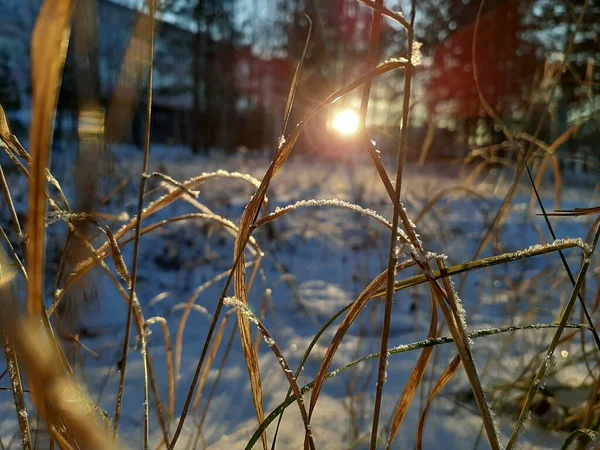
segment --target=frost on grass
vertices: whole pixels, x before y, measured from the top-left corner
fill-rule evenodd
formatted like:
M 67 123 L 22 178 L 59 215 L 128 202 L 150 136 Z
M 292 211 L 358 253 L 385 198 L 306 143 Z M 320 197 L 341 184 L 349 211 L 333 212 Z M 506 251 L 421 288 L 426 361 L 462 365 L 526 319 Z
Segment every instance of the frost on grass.
M 459 296 L 456 288 L 452 280 L 448 279 L 449 285 L 452 293 L 449 293 L 454 301 L 458 315 L 459 325 L 462 329 L 467 337 L 467 343 L 470 348 L 474 347 L 473 346 L 473 341 L 470 335 L 468 334 L 467 329 L 466 312 L 462 300 Z
M 245 317 L 253 323 L 258 326 L 259 322 L 255 315 L 249 310 L 247 306 L 243 303 L 236 297 L 232 296 L 233 297 L 225 297 L 223 301 L 224 305 L 235 308 L 239 312 Z
M 277 143 L 277 149 L 280 150 L 286 144 L 286 140 L 284 135 L 280 135 L 278 138 Z
M 550 374 L 556 371 L 558 365 L 555 357 L 554 354 L 549 354 L 551 355 L 547 355 L 544 357 L 544 361 L 546 366 L 546 374 Z
M 412 44 L 411 59 L 411 65 L 415 67 L 421 65 L 423 57 L 422 58 L 421 48 L 423 44 L 419 42 L 414 41 Z
M 586 255 L 590 253 L 592 249 L 590 245 L 586 244 L 581 238 L 567 238 L 563 239 L 558 239 L 551 243 L 545 244 L 536 244 L 524 249 L 518 251 L 514 253 L 516 258 L 520 258 L 526 256 L 530 256 L 533 254 L 538 253 L 545 250 L 553 249 L 558 247 L 571 246 L 575 246 L 581 248 Z
M 407 240 L 407 238 L 400 235 L 397 236 L 396 244 L 394 250 L 395 257 L 398 259 L 419 253 L 417 249 Z
M 449 258 L 448 257 L 447 255 L 443 253 L 427 252 L 425 253 L 425 257 L 428 261 L 431 260 L 441 260 L 445 261 Z
M 492 421 L 493 430 L 496 437 L 501 449 L 504 449 L 504 447 L 501 443 L 500 433 L 499 429 L 499 425 L 494 411 L 491 405 L 487 399 L 487 397 L 485 400 L 487 409 L 489 412 L 490 417 Z M 486 397 L 484 392 L 484 398 Z
M 267 217 L 284 215 L 289 212 L 303 208 L 316 207 L 334 207 L 346 209 L 356 212 L 362 215 L 371 217 L 386 225 L 389 229 L 393 225 L 383 216 L 372 209 L 366 208 L 356 204 L 335 198 L 333 199 L 318 199 L 300 200 L 293 204 L 282 207 L 278 207 Z M 404 240 L 408 239 L 403 230 L 399 229 L 398 232 Z
M 248 174 L 235 171 L 231 172 L 224 170 L 218 170 L 213 172 L 204 172 L 181 183 L 182 186 L 189 190 L 191 190 L 208 180 L 216 178 L 228 178 L 239 179 L 247 182 L 257 188 L 260 186 L 260 181 L 256 178 Z M 165 195 L 150 203 L 143 211 L 142 217 L 145 217 L 154 213 L 160 208 L 162 204 L 171 199 L 176 188 L 175 188 L 167 184 L 163 186 L 170 191 Z M 116 234 L 118 235 L 128 226 L 126 225 Z
M 384 61 L 383 65 L 388 64 L 395 63 L 399 63 L 404 64 L 408 63 L 408 60 L 406 58 L 402 57 L 399 57 L 395 58 L 390 58 Z

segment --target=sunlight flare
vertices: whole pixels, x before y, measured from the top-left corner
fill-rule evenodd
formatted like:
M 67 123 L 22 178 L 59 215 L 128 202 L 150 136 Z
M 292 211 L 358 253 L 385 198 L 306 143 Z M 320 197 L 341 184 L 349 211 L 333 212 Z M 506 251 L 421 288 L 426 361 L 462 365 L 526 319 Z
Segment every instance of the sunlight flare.
M 359 127 L 359 117 L 357 113 L 350 109 L 347 109 L 340 112 L 334 117 L 333 122 L 333 128 L 340 133 L 344 135 L 350 135 L 355 134 Z

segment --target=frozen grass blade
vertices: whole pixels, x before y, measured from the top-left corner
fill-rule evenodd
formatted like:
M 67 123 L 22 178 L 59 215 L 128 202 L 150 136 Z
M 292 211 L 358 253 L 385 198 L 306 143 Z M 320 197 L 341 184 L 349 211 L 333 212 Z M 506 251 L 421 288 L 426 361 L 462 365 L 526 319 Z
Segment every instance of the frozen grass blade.
M 431 405 L 434 399 L 442 390 L 452 378 L 456 372 L 460 364 L 460 356 L 456 355 L 452 361 L 442 374 L 433 388 L 428 398 L 427 403 L 421 415 L 418 426 L 416 444 L 416 450 L 422 450 L 423 432 L 426 419 Z
M 270 214 L 256 221 L 255 227 L 257 228 L 276 219 L 299 209 L 313 207 L 331 207 L 347 209 L 358 213 L 364 216 L 368 216 L 380 222 L 389 229 L 392 229 L 392 224 L 385 218 L 376 212 L 368 208 L 364 208 L 359 205 L 341 200 L 335 199 L 317 199 L 313 200 L 301 200 L 293 204 L 282 207 L 278 207 Z M 405 236 L 402 237 L 406 240 Z M 401 231 L 398 232 L 403 234 Z
M 568 321 L 577 299 L 585 281 L 586 274 L 591 264 L 592 257 L 600 237 L 600 225 L 596 231 L 591 250 L 585 254 L 584 259 L 574 286 L 569 299 L 562 315 L 556 331 L 543 360 L 531 385 L 511 437 L 507 446 L 507 450 L 511 450 L 516 444 L 520 430 L 527 416 L 529 409 L 534 398 L 537 393 L 548 368 L 548 365 L 554 356 L 555 349 L 558 344 L 563 331 Z
M 259 330 L 268 346 L 276 357 L 294 393 L 303 422 L 310 449 L 315 449 L 315 445 L 313 439 L 307 412 L 305 408 L 303 399 L 295 377 L 294 377 L 288 364 L 277 344 L 261 321 L 248 309 L 246 305 L 234 297 L 223 300 L 225 304 L 235 308 L 238 312 L 238 321 L 241 314 L 249 321 L 255 324 Z
M 471 352 L 471 347 L 466 328 L 466 321 L 465 312 L 459 299 L 455 289 L 448 276 L 443 279 L 445 290 L 449 297 L 442 299 L 440 295 L 436 296 L 439 304 L 444 314 L 449 330 L 453 337 L 456 347 L 476 401 L 479 411 L 490 445 L 493 450 L 498 450 L 502 447 L 499 441 L 499 434 L 492 410 L 486 399 Z M 445 269 L 444 261 L 440 259 L 438 263 L 441 272 L 443 273 Z M 445 299 L 450 309 L 449 311 L 444 301 Z
M 524 326 L 510 326 L 475 330 L 466 335 L 471 339 L 477 339 L 507 333 L 512 333 L 518 331 L 556 329 L 560 325 L 554 324 L 540 324 L 542 323 Z M 452 336 L 448 335 L 437 338 L 423 340 L 397 346 L 389 349 L 390 355 L 394 355 L 422 349 L 429 346 L 434 346 L 452 343 L 455 341 Z M 295 396 L 292 395 L 272 411 L 251 437 L 245 449 L 250 450 L 255 446 L 264 430 L 288 407 L 295 402 Z M 378 359 L 380 354 L 376 352 L 351 362 L 327 373 L 324 379 L 328 380 L 358 365 L 368 361 Z M 316 379 L 300 388 L 303 395 L 315 388 L 317 381 Z M 577 329 L 584 329 L 589 330 L 589 326 L 585 324 L 566 324 L 564 328 Z
M 535 245 L 525 249 L 517 251 L 480 259 L 457 265 L 446 268 L 443 273 L 439 271 L 434 271 L 427 275 L 422 274 L 413 276 L 396 282 L 393 290 L 397 291 L 428 282 L 441 279 L 447 276 L 451 276 L 493 266 L 504 264 L 508 262 L 515 261 L 556 251 L 571 248 L 580 248 L 584 254 L 588 252 L 590 248 L 579 239 L 560 239 L 551 244 L 541 245 Z M 385 296 L 385 290 L 378 290 L 373 298 Z
M 234 255 L 236 263 L 233 268 L 234 280 L 234 293 L 239 302 L 247 308 L 248 304 L 246 280 L 245 256 L 246 246 L 251 234 L 252 227 L 258 216 L 262 202 L 265 196 L 270 179 L 274 171 L 264 177 L 267 182 L 263 182 L 255 195 L 248 205 L 242 217 L 240 225 L 240 231 L 236 240 Z M 236 307 L 240 336 L 248 370 L 255 409 L 259 424 L 264 420 L 264 412 L 262 402 L 262 388 L 257 354 L 254 349 L 248 316 L 242 313 L 240 309 Z M 267 438 L 266 433 L 263 437 L 263 449 L 267 450 Z

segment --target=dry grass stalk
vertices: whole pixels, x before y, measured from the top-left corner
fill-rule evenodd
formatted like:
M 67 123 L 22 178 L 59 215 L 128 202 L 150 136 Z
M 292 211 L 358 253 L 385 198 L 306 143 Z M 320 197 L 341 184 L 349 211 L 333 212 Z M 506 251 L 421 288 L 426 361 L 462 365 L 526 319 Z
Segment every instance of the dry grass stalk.
M 168 411 L 170 420 L 174 420 L 175 400 L 175 382 L 172 345 L 171 337 L 167 322 L 163 317 L 158 316 L 147 319 L 144 324 L 146 329 L 156 323 L 160 324 L 163 332 L 165 343 L 165 349 L 167 364 L 169 395 L 169 404 Z
M 229 321 L 230 314 L 226 313 L 221 323 L 212 346 L 211 351 L 209 355 L 201 376 L 195 400 L 192 407 L 197 408 L 202 398 L 202 393 L 208 378 L 209 373 L 222 341 L 224 333 Z
M 426 347 L 423 351 L 405 386 L 403 393 L 399 401 L 395 412 L 391 422 L 390 433 L 387 444 L 387 448 L 389 449 L 396 437 L 408 409 L 424 377 L 433 353 L 434 347 Z M 433 339 L 437 338 L 438 317 L 437 306 L 435 299 L 435 295 L 432 291 L 431 300 L 431 305 L 432 311 L 430 325 L 428 333 L 428 338 Z
M 49 160 L 54 118 L 70 30 L 70 23 L 73 4 L 72 0 L 46 0 L 42 7 L 33 32 L 31 53 L 32 63 L 33 111 L 30 140 L 32 152 L 29 200 L 27 256 L 26 260 L 28 276 L 28 311 L 33 316 L 41 316 L 43 309 L 43 279 L 45 247 L 46 195 L 46 171 Z
M 190 297 L 187 302 L 181 319 L 176 338 L 175 351 L 175 368 L 176 380 L 179 380 L 181 373 L 181 358 L 184 340 L 184 333 L 188 319 L 191 313 L 193 306 L 199 297 L 201 293 L 216 283 L 220 281 L 229 275 L 230 271 L 222 272 L 222 273 L 198 287 Z M 202 388 L 199 388 L 197 396 L 201 395 Z M 248 267 L 254 263 L 251 262 L 247 264 Z M 194 404 L 196 407 L 197 401 Z
M 21 435 L 21 445 L 24 450 L 33 450 L 30 428 L 29 419 L 24 397 L 23 386 L 16 353 L 7 333 L 2 329 L 1 336 L 4 349 L 8 372 L 11 382 L 12 390 L 18 423 Z M 9 297 L 2 300 L 5 301 L 10 301 Z
M 425 408 L 424 408 L 420 418 L 417 433 L 417 437 L 415 446 L 416 450 L 422 450 L 423 434 L 425 422 L 431 405 L 434 399 L 450 381 L 456 372 L 460 364 L 460 356 L 456 355 L 452 361 L 442 374 L 429 394 Z
M 32 153 L 30 168 L 29 203 L 26 256 L 26 263 L 28 278 L 27 309 L 32 321 L 36 322 L 38 327 L 45 316 L 44 297 L 44 287 L 47 166 L 49 162 L 54 118 L 70 31 L 70 26 L 73 4 L 72 0 L 46 0 L 42 6 L 34 29 L 31 47 L 32 69 L 32 120 L 30 132 L 30 142 Z M 31 367 L 33 360 L 28 360 L 31 356 L 21 355 L 26 365 L 30 367 L 30 389 L 34 404 L 50 426 L 53 422 L 50 406 L 60 409 L 60 405 L 48 403 L 46 385 L 36 378 L 39 372 Z M 17 347 L 29 348 L 21 342 L 27 336 L 18 336 L 13 332 L 9 332 Z M 61 359 L 57 356 L 49 362 L 59 365 L 54 374 L 58 377 L 62 368 Z M 51 352 L 48 356 L 55 355 L 56 348 L 54 343 L 48 345 Z M 35 344 L 29 341 L 29 346 Z M 51 365 L 46 369 L 51 371 Z
M 93 450 L 105 450 L 119 448 L 118 444 L 106 431 L 103 421 L 97 413 L 97 409 L 76 384 L 75 380 L 65 369 L 62 357 L 58 351 L 54 336 L 47 331 L 47 327 L 40 323 L 39 319 L 22 317 L 17 311 L 11 287 L 12 277 L 6 277 L 1 285 L 2 297 L 0 304 L 0 327 L 14 347 L 28 376 L 30 390 L 36 394 L 36 406 L 49 429 L 62 430 L 60 434 L 62 439 L 72 445 L 78 445 Z M 18 414 L 25 419 L 28 412 L 23 408 L 18 410 Z M 39 408 L 38 403 L 44 406 Z
M 471 353 L 470 342 L 465 326 L 464 311 L 460 311 L 455 289 L 452 285 L 449 278 L 444 278 L 443 280 L 447 297 L 443 299 L 441 296 L 437 296 L 440 307 L 443 312 L 450 332 L 454 339 L 456 347 L 476 401 L 490 445 L 495 450 L 499 450 L 501 447 L 499 440 L 498 429 L 490 406 L 486 399 Z M 445 265 L 442 259 L 437 261 L 441 272 L 445 271 Z M 450 309 L 449 311 L 444 300 L 449 303 Z
M 140 188 L 135 226 L 135 234 L 134 249 L 129 290 L 129 305 L 120 368 L 121 368 L 114 422 L 114 433 L 117 437 L 123 397 L 128 354 L 130 342 L 131 325 L 134 314 L 134 300 L 139 260 L 139 248 L 145 196 L 148 178 L 145 173 L 148 173 L 151 132 L 151 124 L 153 83 L 155 32 L 155 13 L 156 5 L 155 0 L 148 0 L 149 16 L 139 14 L 137 26 L 126 55 L 124 73 L 128 75 L 133 71 L 137 80 L 141 81 L 143 76 L 148 76 L 147 89 L 146 129 L 143 164 L 140 179 Z M 110 113 L 115 112 L 119 114 L 131 114 L 131 109 L 135 104 L 134 100 L 137 92 L 129 86 L 125 87 L 125 92 L 120 92 L 123 84 L 119 83 L 115 97 L 116 102 L 124 102 L 111 108 L 107 121 L 107 129 L 116 132 L 127 120 L 111 121 L 113 117 Z M 142 339 L 142 354 L 144 358 L 145 379 L 144 386 L 144 449 L 149 447 L 149 417 L 148 382 L 147 378 L 148 368 L 147 350 L 145 346 L 145 339 Z M 114 139 L 115 135 L 107 136 L 108 140 Z M 165 441 L 169 440 L 165 431 Z M 142 326 L 141 334 L 145 333 Z

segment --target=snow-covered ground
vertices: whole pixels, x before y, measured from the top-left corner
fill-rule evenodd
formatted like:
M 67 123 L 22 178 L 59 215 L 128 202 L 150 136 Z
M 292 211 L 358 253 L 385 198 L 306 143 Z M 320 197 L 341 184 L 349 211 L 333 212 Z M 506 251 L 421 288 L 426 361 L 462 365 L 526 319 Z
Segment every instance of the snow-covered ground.
M 265 256 L 249 297 L 251 309 L 260 316 L 295 371 L 311 339 L 330 317 L 354 299 L 388 264 L 390 230 L 367 215 L 329 205 L 300 208 L 276 220 L 270 228 L 261 228 L 254 234 Z M 231 268 L 234 238 L 219 225 L 198 219 L 172 223 L 142 237 L 137 292 L 146 318 L 164 316 L 174 341 L 182 319 L 183 306 L 198 287 Z M 405 169 L 402 195 L 409 216 L 414 220 L 426 250 L 448 254 L 447 266 L 470 261 L 505 193 L 512 175 L 493 171 L 475 186 L 476 194 L 449 189 L 464 183 L 465 173 L 453 164 L 432 164 L 422 169 L 409 164 Z M 454 278 L 464 302 L 469 331 L 487 327 L 554 322 L 571 289 L 556 252 L 484 269 Z M 348 165 L 295 154 L 275 177 L 269 192 L 270 210 L 307 199 L 338 199 L 367 207 L 390 219 L 393 214 L 383 186 L 369 160 L 358 159 Z M 497 413 L 503 443 L 510 436 L 524 387 L 507 388 L 515 379 L 530 380 L 554 330 L 528 330 L 475 339 L 473 354 L 486 393 Z M 368 448 L 376 380 L 377 359 L 361 363 L 326 382 L 311 422 L 318 449 Z M 128 307 L 100 271 L 95 272 L 99 302 L 82 320 L 90 336 L 81 338 L 88 350 L 79 348 L 75 368 L 96 402 L 113 416 L 119 378 L 118 366 Z M 195 448 L 243 449 L 257 426 L 243 353 L 236 334 Z M 434 402 L 425 427 L 424 449 L 488 448 L 465 375 L 460 371 Z M 219 170 L 248 173 L 260 180 L 267 169 L 268 157 L 250 155 L 195 157 L 184 149 L 161 147 L 151 150 L 151 171 L 161 171 L 179 181 Z M 523 182 L 505 219 L 480 257 L 519 250 L 534 244 L 551 242 L 542 218 L 531 213 L 529 188 Z M 175 416 L 181 411 L 224 281 L 223 277 L 199 295 L 184 332 L 180 371 L 176 388 Z M 426 339 L 430 319 L 429 291 L 425 284 L 396 293 L 390 340 L 391 347 Z M 573 402 L 585 401 L 590 381 L 578 339 L 558 345 L 556 371 L 546 381 L 556 398 L 564 397 Z M 338 348 L 332 369 L 379 350 L 383 302 L 372 300 Z M 256 187 L 244 179 L 214 178 L 201 185 L 197 201 L 236 224 Z M 121 426 L 122 442 L 131 448 L 142 448 L 143 366 L 138 346 L 130 353 Z M 394 448 L 414 448 L 418 420 L 431 386 L 456 354 L 452 344 L 437 346 L 430 370 L 404 421 Z M 129 147 L 118 148 L 116 175 L 130 180 L 103 211 L 135 216 L 142 153 Z M 419 355 L 419 350 L 391 355 L 382 406 L 381 435 L 386 440 L 388 423 Z M 284 400 L 288 386 L 282 370 L 268 346 L 262 345 L 260 354 L 265 410 L 267 414 Z M 230 320 L 199 404 L 189 415 L 177 448 L 191 448 L 235 323 Z M 600 205 L 600 193 L 592 174 L 585 179 L 564 174 L 563 208 Z M 529 419 L 519 442 L 522 448 L 559 448 L 566 436 L 565 432 L 549 431 L 540 424 L 554 419 L 546 416 Z M 302 448 L 305 433 L 294 404 L 286 411 L 277 440 L 279 449 Z M 148 343 L 165 404 L 168 396 L 165 344 L 159 324 L 154 326 Z M 298 380 L 301 386 L 313 380 L 340 320 L 325 332 L 313 350 Z M 5 448 L 18 428 L 11 394 L 0 390 L 0 437 Z M 594 217 L 554 220 L 557 237 L 586 238 Z M 147 225 L 199 210 L 192 202 L 180 200 L 143 223 Z M 20 213 L 25 215 L 27 186 L 22 177 L 12 174 L 9 181 Z M 69 198 L 74 188 L 68 166 L 55 157 L 54 166 Z M 49 259 L 66 233 L 63 224 L 49 226 Z M 593 264 L 586 292 L 591 305 L 598 287 L 598 264 Z M 167 192 L 159 179 L 150 179 L 148 202 Z M 542 189 L 547 209 L 554 209 L 553 181 L 549 178 Z M 581 252 L 571 248 L 565 252 L 575 274 L 581 262 Z M 152 407 L 152 440 L 158 443 L 162 436 Z M 445 189 L 450 191 L 420 218 L 427 203 Z M 127 265 L 132 260 L 132 244 L 122 247 Z M 4 207 L 0 212 L 2 223 L 9 224 L 10 215 Z M 397 275 L 399 279 L 418 273 L 410 270 Z M 565 414 L 561 408 L 551 408 L 551 414 Z M 577 308 L 571 322 L 581 322 Z M 114 232 L 124 223 L 110 222 Z

